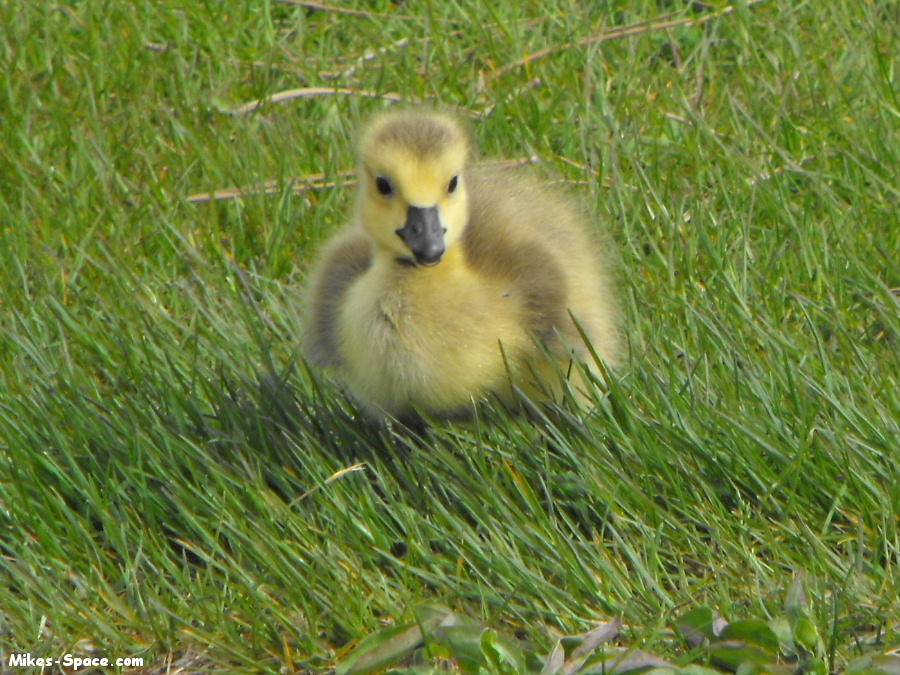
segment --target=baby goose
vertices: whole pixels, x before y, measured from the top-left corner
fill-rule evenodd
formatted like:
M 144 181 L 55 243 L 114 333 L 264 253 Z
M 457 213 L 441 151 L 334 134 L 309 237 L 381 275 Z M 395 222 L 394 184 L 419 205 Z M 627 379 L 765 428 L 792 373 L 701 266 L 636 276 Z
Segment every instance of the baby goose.
M 455 119 L 439 113 L 415 110 L 383 114 L 371 124 L 361 139 L 356 222 L 334 237 L 323 251 L 306 287 L 306 353 L 310 362 L 334 373 L 372 416 L 406 417 L 417 410 L 435 417 L 457 417 L 471 411 L 473 401 L 493 395 L 506 402 L 513 399 L 513 384 L 535 398 L 560 394 L 559 371 L 566 371 L 572 358 L 595 365 L 571 317 L 576 320 L 599 356 L 610 366 L 619 362 L 622 352 L 619 315 L 607 258 L 577 209 L 559 193 L 511 171 L 485 169 L 469 165 L 469 137 Z

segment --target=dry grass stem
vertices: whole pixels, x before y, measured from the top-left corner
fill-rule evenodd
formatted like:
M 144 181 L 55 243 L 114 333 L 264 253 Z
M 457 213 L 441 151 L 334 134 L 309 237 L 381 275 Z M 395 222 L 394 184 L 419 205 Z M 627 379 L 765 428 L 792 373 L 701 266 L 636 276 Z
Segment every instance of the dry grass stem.
M 737 8 L 731 5 L 711 14 L 696 18 L 687 17 L 671 19 L 679 13 L 672 13 L 605 32 L 560 45 L 549 47 L 535 52 L 502 67 L 490 74 L 490 79 L 496 79 L 514 70 L 558 52 L 566 50 L 576 46 L 586 46 L 597 43 L 604 42 L 687 25 L 701 25 L 719 17 L 733 13 Z M 768 0 L 747 0 L 747 6 L 755 5 Z
M 282 192 L 284 183 L 276 180 L 270 180 L 246 186 L 226 188 L 210 192 L 196 193 L 188 196 L 187 200 L 191 203 L 200 203 L 212 201 L 222 201 L 240 198 L 251 195 L 262 194 L 277 194 Z M 292 180 L 292 192 L 297 193 L 303 193 L 312 190 L 328 189 L 339 187 L 349 187 L 355 185 L 356 169 L 344 170 L 338 174 L 342 179 L 328 181 L 323 173 L 314 174 L 298 177 Z M 499 168 L 515 167 L 539 162 L 539 158 L 533 156 L 507 160 L 484 161 L 483 165 Z
M 255 111 L 264 105 L 279 103 L 293 99 L 314 97 L 319 96 L 338 95 L 358 96 L 372 98 L 380 98 L 386 100 L 399 102 L 405 100 L 398 93 L 385 93 L 366 90 L 361 90 L 346 88 L 318 87 L 310 87 L 287 90 L 277 93 L 269 97 L 252 101 L 241 105 L 230 111 L 231 115 L 237 116 L 247 114 Z

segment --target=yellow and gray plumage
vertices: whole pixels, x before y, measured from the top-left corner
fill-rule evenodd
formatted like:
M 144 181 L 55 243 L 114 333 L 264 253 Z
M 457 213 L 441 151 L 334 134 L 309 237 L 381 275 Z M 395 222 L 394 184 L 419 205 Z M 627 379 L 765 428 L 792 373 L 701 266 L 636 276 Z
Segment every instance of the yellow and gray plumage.
M 620 362 L 622 352 L 619 313 L 606 254 L 580 212 L 563 194 L 515 171 L 475 167 L 469 163 L 469 139 L 457 120 L 444 114 L 416 110 L 386 113 L 373 121 L 361 139 L 357 210 L 354 222 L 327 243 L 311 274 L 306 293 L 305 352 L 311 363 L 332 373 L 372 415 L 404 416 L 417 409 L 433 416 L 457 416 L 471 409 L 472 402 L 491 396 L 510 401 L 514 384 L 533 397 L 560 390 L 558 372 L 573 358 L 595 366 L 571 316 L 575 318 L 599 356 L 610 365 Z

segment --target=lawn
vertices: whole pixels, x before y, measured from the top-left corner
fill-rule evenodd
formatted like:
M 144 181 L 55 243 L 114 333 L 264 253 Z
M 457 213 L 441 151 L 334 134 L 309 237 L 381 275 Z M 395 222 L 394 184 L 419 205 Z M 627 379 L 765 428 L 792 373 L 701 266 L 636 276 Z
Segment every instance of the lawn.
M 201 2 L 0 2 L 0 672 L 18 672 L 9 655 L 140 657 L 145 666 L 120 672 L 324 673 L 349 662 L 362 638 L 421 619 L 422 603 L 437 603 L 536 653 L 618 616 L 622 624 L 616 644 L 653 653 L 677 665 L 713 664 L 703 646 L 692 648 L 672 628 L 685 613 L 709 606 L 728 620 L 778 621 L 796 610 L 800 585 L 817 643 L 803 668 L 842 671 L 858 657 L 900 648 L 900 180 L 900 4 L 897 0 L 705 3 L 642 0 L 490 2 Z M 466 118 L 485 160 L 518 160 L 582 198 L 619 248 L 630 360 L 595 396 L 596 408 L 537 422 L 486 409 L 472 426 L 434 426 L 419 438 L 361 419 L 352 401 L 302 361 L 300 290 L 317 247 L 352 212 L 355 135 L 367 116 L 399 101 L 447 107 Z

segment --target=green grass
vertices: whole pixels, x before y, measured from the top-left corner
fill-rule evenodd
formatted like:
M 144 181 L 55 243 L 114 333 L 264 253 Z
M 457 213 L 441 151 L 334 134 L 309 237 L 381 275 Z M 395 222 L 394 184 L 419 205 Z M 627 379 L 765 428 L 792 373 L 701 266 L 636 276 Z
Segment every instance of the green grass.
M 325 672 L 363 635 L 410 618 L 413 606 L 430 599 L 549 647 L 557 634 L 579 632 L 621 613 L 627 644 L 683 658 L 670 633 L 672 618 L 695 606 L 712 605 L 730 619 L 778 616 L 794 575 L 801 573 L 833 670 L 867 650 L 897 647 L 900 616 L 900 395 L 898 389 L 900 250 L 898 2 L 891 1 L 807 3 L 769 0 L 697 24 L 654 27 L 622 39 L 581 44 L 586 36 L 675 12 L 670 21 L 712 13 L 669 2 L 352 3 L 364 16 L 270 2 L 87 2 L 0 4 L 0 651 L 52 655 L 94 649 L 102 655 L 185 659 L 234 672 Z M 359 123 L 388 102 L 363 95 L 325 95 L 267 105 L 253 114 L 231 116 L 230 108 L 288 89 L 325 86 L 398 95 L 477 113 L 470 124 L 485 157 L 540 157 L 538 170 L 583 196 L 619 244 L 631 358 L 591 416 L 539 425 L 488 410 L 475 428 L 435 428 L 420 444 L 359 419 L 351 401 L 301 362 L 298 293 L 315 249 L 350 213 L 353 189 L 341 187 Z M 275 180 L 274 194 L 191 204 L 189 194 Z M 295 193 L 296 178 L 319 173 L 339 186 Z M 547 47 L 553 52 L 505 71 L 501 68 Z

